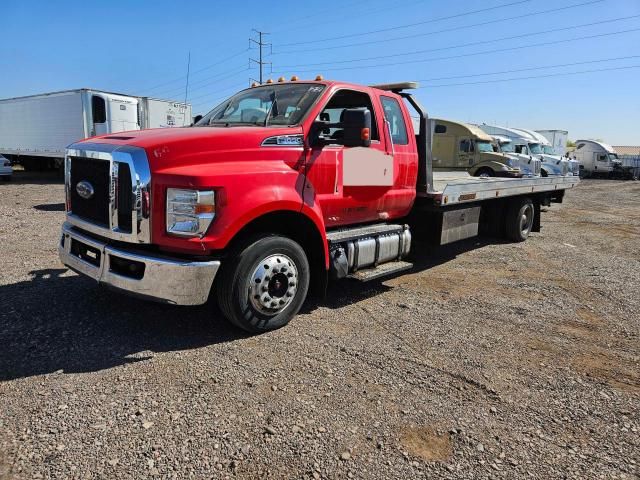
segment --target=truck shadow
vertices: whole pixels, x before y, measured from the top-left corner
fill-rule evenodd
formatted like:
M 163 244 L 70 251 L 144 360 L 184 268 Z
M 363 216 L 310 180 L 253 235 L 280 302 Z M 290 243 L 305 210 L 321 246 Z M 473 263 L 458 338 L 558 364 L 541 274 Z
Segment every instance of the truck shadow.
M 65 211 L 65 204 L 63 203 L 52 203 L 50 204 L 41 204 L 33 206 L 35 210 L 51 212 L 61 212 Z
M 247 334 L 233 327 L 210 305 L 195 307 L 179 307 L 138 300 L 100 287 L 92 281 L 61 268 L 30 271 L 31 280 L 0 286 L 0 381 L 9 380 L 61 371 L 69 373 L 92 372 L 149 359 L 157 353 L 192 349 L 247 338 Z M 382 294 L 392 288 L 382 283 L 392 277 L 365 283 L 353 281 L 331 282 L 325 298 L 309 298 L 301 312 L 308 313 L 321 306 L 336 309 Z M 501 240 L 487 238 L 477 238 L 442 247 L 434 248 L 414 259 L 413 273 L 420 272 L 451 260 L 462 253 L 496 243 Z
M 302 309 L 303 313 L 308 313 L 321 305 L 335 310 L 387 292 L 393 288 L 383 283 L 395 276 L 391 275 L 386 277 L 365 283 L 353 280 L 348 280 L 329 283 L 326 298 L 310 299 Z M 424 271 L 455 259 L 458 255 L 488 246 L 507 242 L 499 238 L 489 237 L 477 237 L 442 246 L 416 245 L 420 254 L 412 254 L 411 260 L 414 266 L 411 270 L 398 273 L 396 277 L 410 273 L 418 273 Z
M 156 353 L 191 349 L 243 338 L 245 334 L 229 325 L 211 306 L 193 307 L 178 307 L 152 303 L 131 298 L 99 287 L 90 280 L 74 274 L 68 274 L 66 269 L 47 269 L 30 272 L 31 280 L 0 287 L 0 381 L 61 371 L 75 373 L 96 371 L 147 359 Z

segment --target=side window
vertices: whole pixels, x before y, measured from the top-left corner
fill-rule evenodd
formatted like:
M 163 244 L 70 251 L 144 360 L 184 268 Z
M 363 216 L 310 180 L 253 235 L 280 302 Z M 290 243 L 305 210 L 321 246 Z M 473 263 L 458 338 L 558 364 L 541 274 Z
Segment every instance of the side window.
M 404 145 L 408 144 L 408 138 L 406 126 L 404 119 L 402 110 L 397 100 L 390 97 L 382 96 L 381 100 L 386 120 L 389 122 L 393 144 Z
M 472 151 L 472 145 L 470 141 L 471 140 L 466 139 L 460 141 L 459 150 L 459 151 L 464 153 L 468 153 Z
M 379 136 L 375 114 L 371 100 L 368 94 L 362 92 L 350 90 L 339 90 L 332 97 L 319 115 L 318 120 L 333 123 L 339 123 L 343 118 L 343 113 L 345 109 L 358 108 L 367 108 L 371 113 L 371 129 L 370 136 L 371 140 L 379 140 Z M 344 132 L 341 128 L 330 128 L 327 133 L 326 129 L 324 134 L 332 139 L 332 143 L 339 144 L 343 144 Z
M 599 155 L 598 160 L 601 161 L 605 161 L 607 160 L 607 156 L 605 155 Z
M 106 105 L 105 100 L 101 97 L 92 94 L 92 114 L 94 123 L 106 123 Z
M 578 150 L 584 147 L 586 145 L 583 143 L 579 144 L 578 144 L 576 148 L 576 150 Z
M 445 134 L 447 130 L 446 126 L 441 124 L 436 124 L 434 128 L 434 133 L 437 134 Z

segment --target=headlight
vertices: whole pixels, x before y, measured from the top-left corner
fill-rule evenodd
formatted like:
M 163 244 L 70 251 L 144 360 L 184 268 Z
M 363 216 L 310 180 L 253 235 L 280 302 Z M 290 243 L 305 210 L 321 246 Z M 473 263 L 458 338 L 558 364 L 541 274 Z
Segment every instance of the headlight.
M 515 169 L 519 167 L 519 163 L 518 160 L 514 159 L 515 158 L 508 157 L 506 163 L 510 168 Z
M 172 234 L 189 237 L 203 236 L 206 232 L 215 216 L 215 192 L 212 190 L 199 190 L 167 188 L 166 221 L 166 231 Z

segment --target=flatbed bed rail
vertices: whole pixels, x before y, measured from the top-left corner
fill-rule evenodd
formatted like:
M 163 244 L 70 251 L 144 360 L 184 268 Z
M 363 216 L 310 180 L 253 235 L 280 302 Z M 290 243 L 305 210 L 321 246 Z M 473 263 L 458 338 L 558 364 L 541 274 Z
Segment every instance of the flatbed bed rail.
M 473 177 L 464 172 L 433 172 L 433 191 L 417 193 L 420 198 L 431 199 L 438 205 L 455 205 L 480 201 L 534 193 L 543 193 L 571 189 L 580 182 L 579 176 L 557 176 L 526 178 Z

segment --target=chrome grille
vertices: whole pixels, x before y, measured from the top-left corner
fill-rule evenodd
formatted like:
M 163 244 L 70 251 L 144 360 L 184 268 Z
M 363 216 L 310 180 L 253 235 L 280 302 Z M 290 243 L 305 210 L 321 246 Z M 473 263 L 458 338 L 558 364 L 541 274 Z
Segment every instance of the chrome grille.
M 69 146 L 65 160 L 65 187 L 67 198 L 67 221 L 81 229 L 111 239 L 139 243 L 150 243 L 150 172 L 147 158 L 144 150 L 138 147 L 84 143 Z M 94 194 L 89 201 L 79 196 L 75 190 L 78 182 L 87 181 L 94 187 Z

